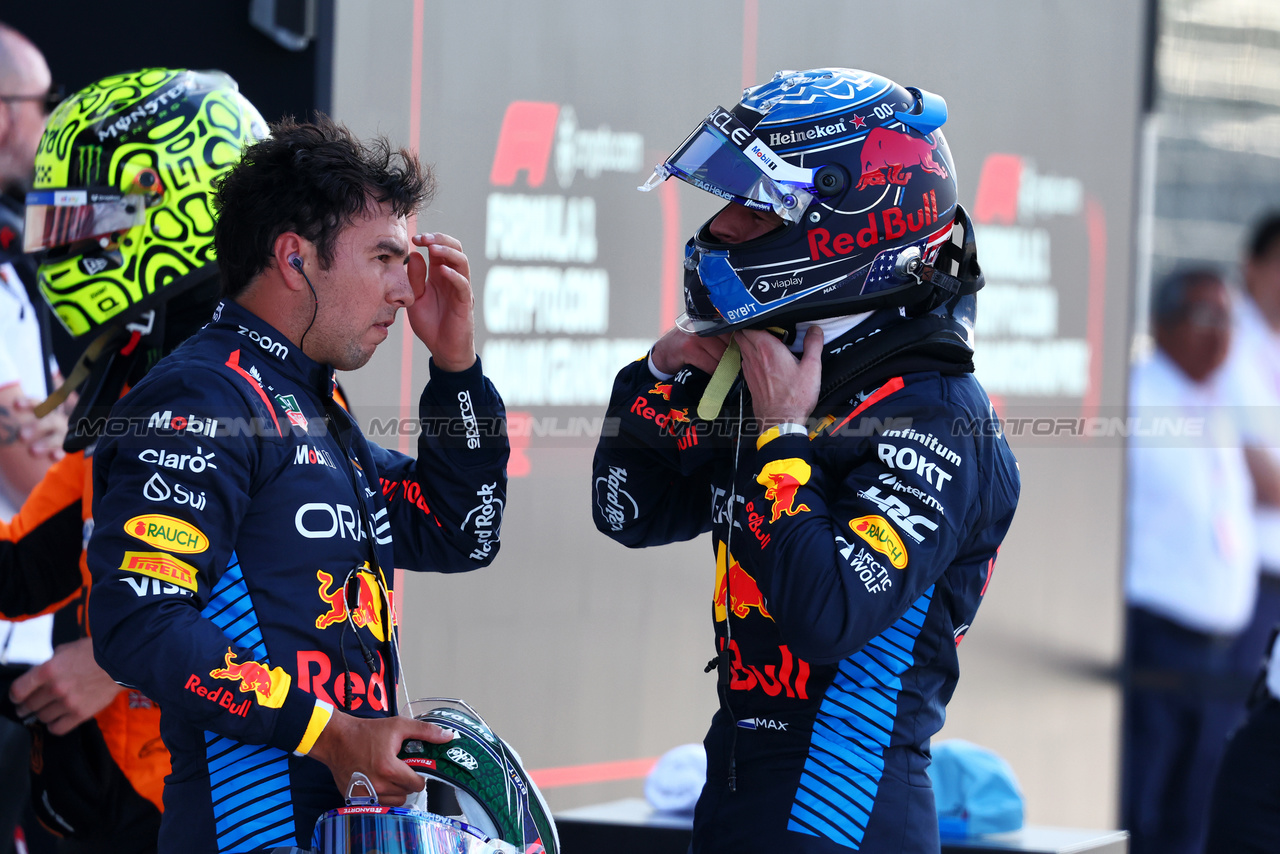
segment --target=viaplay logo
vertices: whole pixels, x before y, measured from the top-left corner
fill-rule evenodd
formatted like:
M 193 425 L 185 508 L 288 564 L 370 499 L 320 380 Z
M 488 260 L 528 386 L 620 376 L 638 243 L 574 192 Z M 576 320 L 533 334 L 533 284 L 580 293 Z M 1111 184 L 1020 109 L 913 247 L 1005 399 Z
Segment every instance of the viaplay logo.
M 510 104 L 505 112 L 491 171 L 490 182 L 493 186 L 513 186 L 520 173 L 524 171 L 528 187 L 540 187 L 543 183 L 554 152 L 554 166 L 558 183 L 563 188 L 570 187 L 579 171 L 588 178 L 595 178 L 605 172 L 637 172 L 643 167 L 644 140 L 642 134 L 631 132 L 614 132 L 604 123 L 593 130 L 579 126 L 573 106 L 545 102 L 517 101 Z

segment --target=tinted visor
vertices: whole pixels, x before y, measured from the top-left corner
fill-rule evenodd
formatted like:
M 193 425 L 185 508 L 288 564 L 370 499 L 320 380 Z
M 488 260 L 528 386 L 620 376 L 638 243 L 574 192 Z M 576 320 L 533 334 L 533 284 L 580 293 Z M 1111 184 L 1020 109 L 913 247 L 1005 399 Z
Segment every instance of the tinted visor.
M 776 204 L 781 204 L 785 192 L 753 163 L 717 129 L 704 123 L 683 146 L 665 162 L 672 174 L 702 189 L 750 208 L 772 210 Z
M 501 849 L 482 833 L 463 822 L 432 814 L 391 807 L 345 807 L 325 813 L 317 822 L 313 836 L 312 849 L 323 854 L 440 854 L 497 854 Z
M 82 188 L 31 191 L 26 196 L 23 252 L 29 252 L 71 244 L 82 240 L 102 238 L 125 231 L 143 223 L 146 216 L 146 198 L 140 195 L 123 193 L 110 188 Z
M 648 190 L 670 176 L 674 176 L 716 196 L 752 209 L 772 211 L 790 222 L 796 222 L 812 197 L 812 170 L 802 169 L 786 163 L 751 134 L 749 130 L 722 108 L 718 108 L 659 166 L 641 189 Z M 761 163 L 769 164 L 786 182 L 779 181 L 764 172 Z M 729 138 L 728 133 L 743 141 L 744 149 Z

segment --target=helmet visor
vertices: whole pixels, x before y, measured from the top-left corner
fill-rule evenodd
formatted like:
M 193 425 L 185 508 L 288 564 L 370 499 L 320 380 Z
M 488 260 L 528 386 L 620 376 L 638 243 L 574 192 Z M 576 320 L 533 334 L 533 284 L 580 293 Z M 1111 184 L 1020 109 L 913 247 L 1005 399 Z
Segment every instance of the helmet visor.
M 324 854 L 440 854 L 498 854 L 502 849 L 486 836 L 463 822 L 432 814 L 391 807 L 367 806 L 339 808 L 324 814 L 317 822 L 312 841 L 312 850 Z
M 27 194 L 24 230 L 24 253 L 71 244 L 79 241 L 104 237 L 127 230 L 143 223 L 146 216 L 146 201 L 142 195 L 126 194 L 112 188 L 80 188 L 31 191 Z
M 698 188 L 751 209 L 772 211 L 790 222 L 797 222 L 813 195 L 813 170 L 794 166 L 784 161 L 748 130 L 737 118 L 722 108 L 717 108 L 654 172 L 650 179 L 639 189 L 648 190 L 670 176 L 675 176 Z

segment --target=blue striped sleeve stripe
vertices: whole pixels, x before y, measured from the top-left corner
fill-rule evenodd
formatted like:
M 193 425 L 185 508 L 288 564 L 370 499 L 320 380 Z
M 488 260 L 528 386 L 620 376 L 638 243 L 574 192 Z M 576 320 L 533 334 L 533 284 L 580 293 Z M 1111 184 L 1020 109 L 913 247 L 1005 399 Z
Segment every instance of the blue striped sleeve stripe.
M 837 675 L 828 688 L 814 722 L 809 751 L 792 806 L 787 828 L 817 836 L 857 850 L 860 846 L 872 813 L 884 768 L 884 752 L 889 746 L 897 713 L 898 698 L 902 688 L 901 676 L 914 664 L 913 648 L 922 628 L 934 590 L 932 586 L 890 628 L 840 664 Z

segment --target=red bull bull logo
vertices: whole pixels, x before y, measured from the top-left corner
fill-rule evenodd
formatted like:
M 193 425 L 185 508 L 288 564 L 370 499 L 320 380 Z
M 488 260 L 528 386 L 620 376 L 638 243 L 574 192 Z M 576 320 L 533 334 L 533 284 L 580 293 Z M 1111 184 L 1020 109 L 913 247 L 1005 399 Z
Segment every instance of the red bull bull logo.
M 726 573 L 725 547 L 723 543 L 718 543 L 716 587 L 713 602 L 716 622 L 725 621 L 729 609 L 740 618 L 747 617 L 751 608 L 756 608 L 763 617 L 773 620 L 766 607 L 763 596 L 755 579 L 741 567 L 737 560 L 728 555 L 728 569 Z
M 229 647 L 225 657 L 225 668 L 211 670 L 209 675 L 215 679 L 238 680 L 240 683 L 239 692 L 254 692 L 260 705 L 270 708 L 280 708 L 288 691 L 292 678 L 280 668 L 269 669 L 257 661 L 235 662 L 236 653 Z
M 662 399 L 670 402 L 670 397 L 672 390 L 672 384 L 668 382 L 657 382 L 654 387 L 647 393 L 651 395 L 661 395 Z
M 690 423 L 690 418 L 688 414 L 688 407 L 680 409 L 671 408 L 668 417 L 670 422 Z
M 805 504 L 795 505 L 797 494 L 800 487 L 808 483 L 811 475 L 811 468 L 806 461 L 796 458 L 771 461 L 765 465 L 755 480 L 766 488 L 765 499 L 773 502 L 770 523 L 775 523 L 784 515 L 793 516 L 801 512 L 806 512 L 811 509 Z
M 366 568 L 354 573 L 346 583 L 335 583 L 333 576 L 322 570 L 317 571 L 316 576 L 319 583 L 318 593 L 321 599 L 328 607 L 327 611 L 319 616 L 315 622 L 316 629 L 324 629 L 335 624 L 339 624 L 348 619 L 347 588 L 354 589 L 357 603 L 350 609 L 351 620 L 357 627 L 368 629 L 378 641 L 386 641 L 388 628 L 384 625 L 383 618 L 381 587 L 376 576 L 367 569 L 367 563 Z M 387 611 L 392 614 L 392 623 L 395 624 L 393 608 L 388 607 Z
M 903 170 L 917 167 L 945 179 L 949 176 L 944 166 L 934 161 L 933 154 L 937 146 L 923 139 L 882 128 L 874 128 L 868 133 L 861 152 L 861 177 L 855 189 L 860 191 L 869 186 L 906 185 L 913 173 Z
M 906 568 L 908 557 L 902 540 L 892 528 L 886 519 L 878 515 L 868 515 L 853 519 L 848 523 L 851 530 L 872 548 L 887 557 L 895 568 L 900 569 Z

